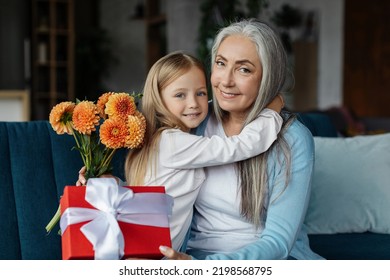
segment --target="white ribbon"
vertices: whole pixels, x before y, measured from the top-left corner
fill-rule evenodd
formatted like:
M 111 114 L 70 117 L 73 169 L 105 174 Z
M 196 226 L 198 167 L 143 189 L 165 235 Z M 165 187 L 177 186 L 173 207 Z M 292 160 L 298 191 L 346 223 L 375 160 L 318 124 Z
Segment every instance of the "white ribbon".
M 162 216 L 170 216 L 172 213 L 173 198 L 165 193 L 135 193 L 130 189 L 119 186 L 114 178 L 92 178 L 87 181 L 85 200 L 97 209 L 74 207 L 67 208 L 61 216 L 60 226 L 63 233 L 69 225 L 87 221 L 91 221 L 81 227 L 81 231 L 92 244 L 95 252 L 95 259 L 101 260 L 112 259 L 121 259 L 124 254 L 124 238 L 117 221 L 129 223 L 160 227 L 169 227 L 169 223 L 168 218 L 162 218 Z

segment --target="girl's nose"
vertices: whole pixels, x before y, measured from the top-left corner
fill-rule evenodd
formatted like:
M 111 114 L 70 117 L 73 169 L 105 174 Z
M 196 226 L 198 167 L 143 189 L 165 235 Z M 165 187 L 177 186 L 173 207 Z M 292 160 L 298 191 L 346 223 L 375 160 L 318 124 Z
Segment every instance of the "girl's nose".
M 189 108 L 190 108 L 194 109 L 199 107 L 199 104 L 197 99 L 196 96 L 191 96 L 193 97 L 189 98 L 189 102 L 188 104 Z

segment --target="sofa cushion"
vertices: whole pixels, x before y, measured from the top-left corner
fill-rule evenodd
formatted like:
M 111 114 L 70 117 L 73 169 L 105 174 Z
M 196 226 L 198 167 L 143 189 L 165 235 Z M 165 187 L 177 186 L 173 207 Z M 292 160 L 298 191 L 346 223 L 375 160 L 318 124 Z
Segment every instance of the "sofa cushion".
M 390 134 L 368 136 L 359 136 L 348 138 L 336 138 L 314 137 L 315 145 L 315 165 L 314 169 L 311 196 L 305 221 L 309 233 L 314 234 L 348 233 L 359 232 L 390 233 Z

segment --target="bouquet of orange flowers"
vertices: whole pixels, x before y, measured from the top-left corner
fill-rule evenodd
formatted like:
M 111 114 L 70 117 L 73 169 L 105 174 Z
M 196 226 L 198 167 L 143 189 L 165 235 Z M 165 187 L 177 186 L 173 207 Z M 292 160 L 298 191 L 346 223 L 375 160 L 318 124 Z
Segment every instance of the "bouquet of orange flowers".
M 135 98 L 141 96 L 135 94 L 108 92 L 101 95 L 96 103 L 87 100 L 74 102 L 66 101 L 60 103 L 53 107 L 49 117 L 49 121 L 52 127 L 57 134 L 66 134 L 73 135 L 76 144 L 75 148 L 79 151 L 85 167 L 86 171 L 85 175 L 87 179 L 100 176 L 106 173 L 110 173 L 112 169 L 111 165 L 111 161 L 116 150 L 120 148 L 127 148 L 134 149 L 142 146 L 146 128 L 146 122 L 142 113 L 137 110 Z M 47 232 L 50 232 L 60 218 L 60 209 L 58 209 L 55 215 L 46 227 Z M 96 128 L 99 127 L 99 134 Z

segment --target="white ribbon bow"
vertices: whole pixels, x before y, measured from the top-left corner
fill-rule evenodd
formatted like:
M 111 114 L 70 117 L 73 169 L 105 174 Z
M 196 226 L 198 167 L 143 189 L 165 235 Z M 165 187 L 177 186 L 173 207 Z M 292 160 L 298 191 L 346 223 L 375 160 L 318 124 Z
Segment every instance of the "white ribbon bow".
M 95 259 L 99 260 L 116 259 L 121 259 L 124 254 L 124 238 L 119 226 L 118 221 L 129 223 L 160 227 L 169 227 L 169 223 L 168 219 L 161 219 L 162 215 L 169 216 L 172 214 L 172 209 L 173 201 L 172 197 L 164 193 L 135 193 L 130 189 L 119 186 L 114 178 L 92 178 L 87 181 L 85 200 L 91 204 L 95 209 L 72 207 L 67 208 L 61 216 L 60 225 L 62 233 L 66 230 L 67 226 L 80 222 L 91 221 L 81 227 L 81 231 L 92 244 L 95 252 Z

